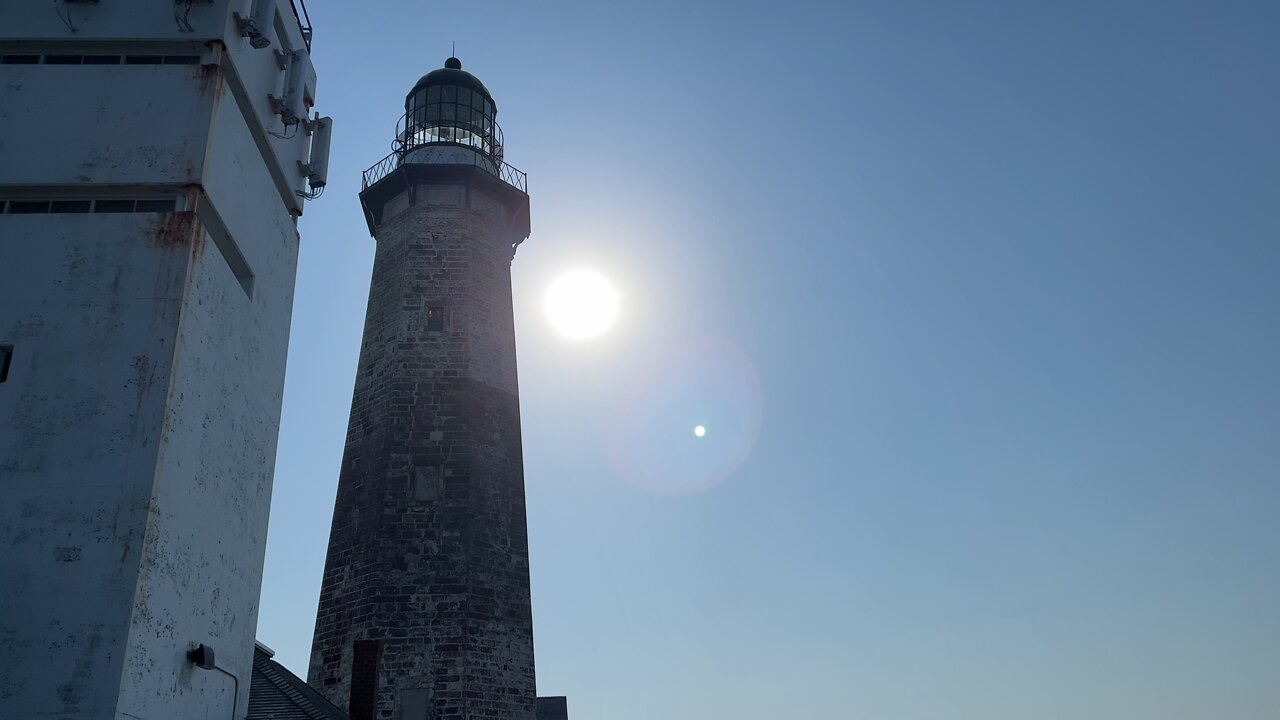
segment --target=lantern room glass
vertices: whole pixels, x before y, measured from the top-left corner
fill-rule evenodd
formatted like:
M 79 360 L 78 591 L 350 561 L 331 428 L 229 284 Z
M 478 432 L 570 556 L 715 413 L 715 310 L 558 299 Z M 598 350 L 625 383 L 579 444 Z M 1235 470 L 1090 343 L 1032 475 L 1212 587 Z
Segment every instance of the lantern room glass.
M 502 152 L 501 132 L 495 121 L 495 109 L 491 100 L 482 93 L 448 83 L 421 88 L 406 98 L 405 130 L 400 136 L 406 149 L 426 144 L 457 144 L 474 148 L 501 162 Z

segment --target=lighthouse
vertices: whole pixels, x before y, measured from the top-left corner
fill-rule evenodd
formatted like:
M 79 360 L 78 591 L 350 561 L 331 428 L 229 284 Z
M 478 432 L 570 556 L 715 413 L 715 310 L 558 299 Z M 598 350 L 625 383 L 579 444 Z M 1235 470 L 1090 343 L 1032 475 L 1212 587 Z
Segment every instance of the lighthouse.
M 376 249 L 364 331 L 320 597 L 308 681 L 355 720 L 491 718 L 533 720 L 535 711 L 535 685 L 525 504 L 510 269 L 516 248 L 530 233 L 526 175 L 506 163 L 494 96 L 453 57 L 410 88 L 390 154 L 365 172 L 360 199 Z

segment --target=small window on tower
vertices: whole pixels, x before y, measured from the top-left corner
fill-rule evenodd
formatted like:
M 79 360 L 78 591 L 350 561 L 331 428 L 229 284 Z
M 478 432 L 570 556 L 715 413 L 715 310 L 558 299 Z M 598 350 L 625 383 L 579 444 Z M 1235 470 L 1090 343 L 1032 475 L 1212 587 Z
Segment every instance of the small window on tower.
M 434 466 L 418 467 L 414 469 L 413 482 L 411 490 L 413 502 L 431 502 L 436 500 L 441 496 L 443 487 L 441 468 Z
M 426 329 L 431 332 L 443 331 L 445 328 L 445 306 L 436 304 L 438 305 L 429 305 L 427 309 L 427 314 Z

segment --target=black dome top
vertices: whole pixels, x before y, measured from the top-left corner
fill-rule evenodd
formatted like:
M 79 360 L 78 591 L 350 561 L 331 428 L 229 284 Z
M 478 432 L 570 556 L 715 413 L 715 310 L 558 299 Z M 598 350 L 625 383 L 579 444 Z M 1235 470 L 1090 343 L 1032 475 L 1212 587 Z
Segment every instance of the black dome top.
M 438 86 L 449 85 L 466 88 L 480 93 L 490 101 L 496 111 L 496 105 L 491 94 L 479 79 L 470 73 L 463 70 L 460 60 L 455 57 L 450 57 L 445 62 L 445 67 L 431 71 L 420 78 L 407 95 L 411 97 L 420 90 L 432 86 Z

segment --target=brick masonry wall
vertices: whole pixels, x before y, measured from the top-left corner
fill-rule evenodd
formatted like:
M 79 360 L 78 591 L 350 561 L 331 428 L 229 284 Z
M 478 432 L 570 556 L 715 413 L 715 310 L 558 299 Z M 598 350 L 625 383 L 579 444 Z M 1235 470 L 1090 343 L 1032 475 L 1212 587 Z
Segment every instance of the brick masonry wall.
M 534 719 L 535 689 L 526 523 L 510 276 L 511 238 L 508 208 L 473 185 L 418 185 L 411 193 L 411 205 L 393 199 L 376 233 L 377 247 L 365 327 L 312 650 L 308 681 L 342 709 L 363 693 L 375 692 L 377 720 Z M 377 679 L 352 677 L 354 643 L 369 640 L 378 641 Z M 433 330 L 428 315 L 443 313 L 443 328 Z

